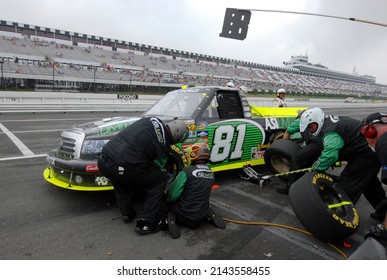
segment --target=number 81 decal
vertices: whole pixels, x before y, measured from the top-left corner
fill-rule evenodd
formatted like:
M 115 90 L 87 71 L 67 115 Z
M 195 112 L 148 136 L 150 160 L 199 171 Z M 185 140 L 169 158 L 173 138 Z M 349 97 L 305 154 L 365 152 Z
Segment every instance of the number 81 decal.
M 214 130 L 213 143 L 211 150 L 211 162 L 219 162 L 223 161 L 228 158 L 231 160 L 240 159 L 243 153 L 243 149 L 242 149 L 245 136 L 246 132 L 246 124 L 245 123 L 235 126 L 231 125 L 224 125 L 220 126 Z M 232 146 L 235 132 L 237 134 L 237 138 L 233 150 L 231 151 Z
M 251 157 L 251 147 L 258 147 L 259 144 L 263 144 L 265 140 L 265 132 L 262 126 L 258 123 L 254 121 L 245 119 L 231 121 L 230 120 L 218 122 L 210 125 L 213 129 L 213 133 L 211 151 L 211 161 L 214 163 L 219 163 L 226 160 L 233 161 L 243 160 Z M 246 151 L 245 155 L 243 155 L 245 149 Z

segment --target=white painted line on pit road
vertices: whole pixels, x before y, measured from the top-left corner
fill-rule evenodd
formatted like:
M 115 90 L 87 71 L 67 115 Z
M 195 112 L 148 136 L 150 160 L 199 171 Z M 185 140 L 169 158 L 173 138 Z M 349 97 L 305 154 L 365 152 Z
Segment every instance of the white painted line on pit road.
M 10 131 L 3 125 L 0 122 L 0 128 L 14 143 L 17 147 L 23 154 L 25 156 L 34 156 L 34 153 L 23 143 Z
M 12 157 L 4 158 L 0 158 L 0 161 L 4 161 L 15 160 L 23 159 L 32 158 L 45 157 L 48 155 L 46 154 L 38 154 L 40 155 L 24 156 Z

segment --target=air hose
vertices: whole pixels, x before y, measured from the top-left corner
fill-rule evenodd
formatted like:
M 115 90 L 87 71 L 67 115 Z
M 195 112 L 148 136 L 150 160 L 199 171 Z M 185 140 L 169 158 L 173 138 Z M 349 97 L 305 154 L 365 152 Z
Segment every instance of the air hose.
M 299 232 L 307 235 L 312 236 L 312 235 L 310 232 L 294 227 L 281 224 L 272 223 L 264 222 L 250 222 L 234 220 L 226 218 L 223 218 L 223 220 L 228 222 L 245 225 L 251 225 L 266 226 L 277 227 L 291 230 Z M 344 253 L 338 248 L 332 244 L 330 243 L 325 243 L 328 245 L 338 252 L 344 259 L 347 259 L 348 258 L 345 253 Z

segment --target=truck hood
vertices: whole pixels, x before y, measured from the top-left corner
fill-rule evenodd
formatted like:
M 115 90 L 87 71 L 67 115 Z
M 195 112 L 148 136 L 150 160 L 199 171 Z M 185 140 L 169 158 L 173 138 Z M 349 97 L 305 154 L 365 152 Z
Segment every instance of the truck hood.
M 85 134 L 85 138 L 94 137 L 99 138 L 113 135 L 119 132 L 141 118 L 141 116 L 137 117 L 117 117 L 101 119 L 96 121 L 91 122 L 82 124 L 77 126 L 72 129 L 66 131 L 71 131 Z M 156 116 L 166 123 L 172 120 L 171 117 Z

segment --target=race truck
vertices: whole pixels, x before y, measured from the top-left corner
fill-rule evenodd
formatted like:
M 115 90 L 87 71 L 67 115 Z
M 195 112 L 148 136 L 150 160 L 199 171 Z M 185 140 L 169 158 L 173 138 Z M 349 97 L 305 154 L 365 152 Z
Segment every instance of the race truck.
M 273 141 L 281 136 L 288 125 L 294 121 L 298 111 L 307 108 L 273 107 L 258 107 L 250 104 L 244 92 L 234 88 L 202 86 L 175 90 L 168 93 L 153 105 L 150 109 L 140 116 L 136 117 L 117 117 L 104 119 L 84 124 L 61 132 L 59 147 L 47 153 L 47 160 L 48 166 L 43 173 L 45 180 L 56 186 L 72 190 L 91 191 L 112 190 L 113 186 L 107 178 L 100 173 L 97 162 L 103 147 L 113 136 L 142 117 L 156 116 L 167 123 L 178 118 L 187 122 L 189 129 L 189 137 L 183 142 L 172 146 L 172 152 L 164 169 L 172 180 L 179 170 L 189 163 L 184 152 L 185 148 L 197 142 L 207 143 L 211 151 L 210 166 L 213 172 L 241 168 L 247 165 L 254 166 L 265 164 L 264 153 Z M 270 161 L 269 169 L 280 172 L 286 171 L 287 163 L 273 157 L 273 162 Z

